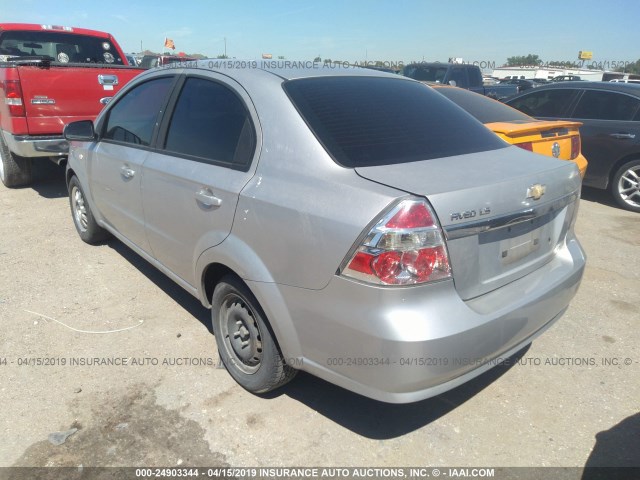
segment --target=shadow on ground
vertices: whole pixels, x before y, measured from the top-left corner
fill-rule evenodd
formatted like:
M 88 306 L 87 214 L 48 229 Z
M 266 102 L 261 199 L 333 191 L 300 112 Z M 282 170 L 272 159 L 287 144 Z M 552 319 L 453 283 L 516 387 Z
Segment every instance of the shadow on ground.
M 124 258 L 170 297 L 185 310 L 203 324 L 211 334 L 213 333 L 211 323 L 210 310 L 204 307 L 199 300 L 194 297 L 168 277 L 153 266 L 117 239 L 113 239 L 108 241 L 108 246 L 114 250 Z
M 68 196 L 65 179 L 65 166 L 59 166 L 47 159 L 32 159 L 32 165 L 33 183 L 25 188 L 31 188 L 44 198 L 60 198 Z
M 401 436 L 418 429 L 440 418 L 464 403 L 505 374 L 529 350 L 529 345 L 518 352 L 503 364 L 498 365 L 476 378 L 454 389 L 432 398 L 418 402 L 407 404 L 389 404 L 370 399 L 356 394 L 306 373 L 301 373 L 289 384 L 264 397 L 271 398 L 284 394 L 293 398 L 338 424 L 362 436 L 373 439 L 389 439 Z
M 596 443 L 585 465 L 582 480 L 599 480 L 622 479 L 636 480 L 640 478 L 640 412 L 632 416 L 626 418 L 608 430 L 599 432 L 596 436 Z
M 624 211 L 615 201 L 611 195 L 610 191 L 583 186 L 581 194 L 581 199 L 597 203 Z

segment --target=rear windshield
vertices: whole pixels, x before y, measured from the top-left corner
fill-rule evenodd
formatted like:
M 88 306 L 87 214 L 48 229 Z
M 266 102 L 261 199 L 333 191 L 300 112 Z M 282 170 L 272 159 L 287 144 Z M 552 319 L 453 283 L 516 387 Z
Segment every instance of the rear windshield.
M 478 120 L 483 123 L 502 122 L 532 122 L 534 119 L 513 108 L 479 94 L 458 88 L 435 88 L 435 91 L 446 97 L 468 112 Z
M 468 114 L 448 100 L 423 84 L 402 79 L 371 77 L 322 77 L 287 81 L 283 86 L 298 110 L 318 139 L 338 164 L 351 168 L 405 163 L 497 149 L 508 146 Z
M 29 57 L 33 56 L 44 57 L 53 62 L 64 63 L 88 63 L 126 65 L 113 45 L 108 39 L 72 33 L 65 33 L 45 31 L 6 31 L 0 35 L 0 55 L 7 58 L 14 57 Z

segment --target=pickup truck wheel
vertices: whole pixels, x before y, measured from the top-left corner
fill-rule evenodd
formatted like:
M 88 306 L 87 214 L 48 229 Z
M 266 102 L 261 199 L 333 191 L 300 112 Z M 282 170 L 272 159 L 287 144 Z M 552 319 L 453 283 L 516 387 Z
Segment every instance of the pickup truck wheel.
M 75 227 L 82 240 L 90 244 L 96 244 L 105 240 L 110 237 L 109 233 L 97 224 L 85 197 L 84 193 L 76 176 L 73 176 L 69 183 L 69 197 L 72 215 Z
M 621 166 L 614 175 L 611 184 L 611 191 L 616 202 L 625 209 L 637 212 L 640 212 L 640 159 L 635 159 Z
M 241 280 L 233 275 L 227 275 L 216 285 L 212 298 L 212 325 L 220 357 L 231 376 L 244 388 L 253 393 L 265 393 L 281 386 L 290 381 L 296 375 L 297 370 L 287 365 L 284 360 L 272 333 L 265 321 L 265 316 L 255 297 Z
M 15 155 L 11 153 L 0 133 L 0 179 L 5 186 L 10 188 L 28 185 L 32 182 L 32 170 L 31 159 Z

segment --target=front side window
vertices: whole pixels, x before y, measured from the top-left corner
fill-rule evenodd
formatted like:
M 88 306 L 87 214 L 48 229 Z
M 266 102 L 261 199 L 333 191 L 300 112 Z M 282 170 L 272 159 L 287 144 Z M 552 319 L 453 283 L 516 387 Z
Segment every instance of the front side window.
M 102 139 L 143 146 L 150 146 L 158 116 L 172 85 L 173 77 L 163 77 L 148 81 L 137 86 L 125 94 L 109 111 Z
M 169 125 L 164 147 L 168 151 L 208 161 L 212 163 L 242 167 L 249 164 L 255 151 L 256 137 L 249 113 L 241 100 L 231 89 L 217 82 L 197 77 L 192 77 L 187 79 L 182 89 Z
M 636 98 L 620 93 L 591 90 L 586 90 L 576 108 L 573 117 L 577 119 L 591 119 L 628 121 L 632 120 L 640 105 L 640 101 Z
M 548 90 L 536 91 L 531 93 L 505 102 L 512 107 L 517 109 L 528 115 L 536 117 L 561 117 L 565 116 L 567 108 L 578 91 L 574 89 L 546 89 Z

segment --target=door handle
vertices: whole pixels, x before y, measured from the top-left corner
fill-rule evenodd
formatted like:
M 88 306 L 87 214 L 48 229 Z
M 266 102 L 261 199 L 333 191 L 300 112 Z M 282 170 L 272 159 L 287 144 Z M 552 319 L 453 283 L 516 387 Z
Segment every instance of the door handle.
M 101 74 L 97 76 L 98 80 L 99 85 L 118 85 L 119 83 L 117 75 L 116 75 Z
M 136 171 L 132 169 L 125 165 L 126 166 L 121 167 L 121 173 L 122 177 L 126 179 L 130 179 L 134 177 Z
M 613 133 L 608 136 L 618 139 L 634 139 L 636 135 L 635 134 L 625 133 Z
M 196 192 L 195 196 L 197 201 L 203 205 L 207 207 L 218 207 L 222 204 L 222 200 L 214 195 L 209 189 L 204 188 Z

